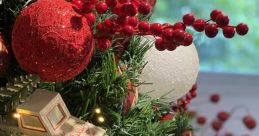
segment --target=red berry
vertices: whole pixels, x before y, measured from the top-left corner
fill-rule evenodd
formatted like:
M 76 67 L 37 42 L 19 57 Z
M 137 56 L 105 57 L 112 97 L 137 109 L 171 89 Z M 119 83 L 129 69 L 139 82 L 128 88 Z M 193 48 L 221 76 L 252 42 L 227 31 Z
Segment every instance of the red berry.
M 222 122 L 218 120 L 214 120 L 211 125 L 212 129 L 213 129 L 217 132 L 218 131 L 222 128 L 223 123 Z
M 124 3 L 120 9 L 123 15 L 128 16 L 135 16 L 136 15 L 138 11 L 138 7 L 135 5 L 131 3 L 126 3 L 125 5 Z
M 104 32 L 104 27 L 103 23 L 98 23 L 96 27 L 99 33 L 100 32 Z
M 172 40 L 173 32 L 174 30 L 170 28 L 165 28 L 167 29 L 164 29 L 162 34 L 164 39 L 169 41 Z
M 173 41 L 177 43 L 180 43 L 184 41 L 185 39 L 185 35 L 186 37 L 185 32 L 185 31 L 178 29 L 174 31 L 173 32 Z
M 228 121 L 229 116 L 230 116 L 228 112 L 222 111 L 220 112 L 219 112 L 217 116 L 220 121 L 225 122 L 227 119 Z
M 123 27 L 122 32 L 124 35 L 128 36 L 132 36 L 134 33 L 134 28 L 132 26 L 128 25 L 127 25 Z
M 214 94 L 210 96 L 210 100 L 212 103 L 216 103 L 219 102 L 220 98 L 220 95 L 218 94 Z
M 177 48 L 177 44 L 173 42 L 167 42 L 169 43 L 165 43 L 165 46 L 168 51 L 173 51 Z
M 256 121 L 252 116 L 248 115 L 243 118 L 243 122 L 247 128 L 252 130 L 253 129 L 255 128 L 257 124 Z
M 185 33 L 185 38 L 183 42 L 183 46 L 190 46 L 193 42 L 193 36 L 191 34 L 187 33 Z
M 172 27 L 172 25 L 168 23 L 165 23 L 161 25 L 165 28 L 170 27 Z
M 191 95 L 194 99 L 197 95 L 197 92 L 191 92 Z
M 161 24 L 157 23 L 154 23 L 150 25 L 150 30 L 152 34 L 159 36 L 161 33 L 162 35 L 163 29 L 163 28 Z
M 207 23 L 206 21 L 202 19 L 200 19 L 196 20 L 193 24 L 193 28 L 197 31 L 200 32 L 204 31 L 205 27 Z
M 179 30 L 184 30 L 185 32 L 186 27 L 184 23 L 180 22 L 178 22 L 174 24 L 173 27 L 174 30 L 181 29 Z
M 116 23 L 120 26 L 124 26 L 128 24 L 128 19 L 129 17 L 122 16 L 118 16 L 116 20 Z
M 140 14 L 144 15 L 148 15 L 151 11 L 152 7 L 148 2 L 142 2 L 141 4 L 140 2 L 139 9 L 138 10 Z
M 192 87 L 190 91 L 191 92 L 196 92 L 198 87 L 197 88 L 197 83 L 195 83 Z
M 192 100 L 192 98 L 190 94 L 186 94 L 185 98 L 187 99 L 185 100 L 190 100 L 188 101 Z
M 107 6 L 112 8 L 116 7 L 117 3 L 117 0 L 105 0 L 105 2 L 107 5 Z
M 106 3 L 104 2 L 98 2 L 95 8 L 96 8 L 97 13 L 100 14 L 104 14 L 108 9 L 108 7 Z
M 132 17 L 128 17 L 128 25 L 133 26 L 131 27 L 136 27 L 138 25 L 138 21 L 139 21 L 138 17 L 134 16 Z
M 206 118 L 204 116 L 200 116 L 196 118 L 198 119 L 196 121 L 199 125 L 203 125 L 206 124 Z
M 219 10 L 216 9 L 212 11 L 210 15 L 211 19 L 211 20 L 216 21 L 218 15 L 222 15 L 222 12 Z
M 93 11 L 94 7 L 94 5 L 86 3 L 85 2 L 82 6 L 82 12 L 85 13 L 91 13 Z
M 155 48 L 159 51 L 164 51 L 166 48 L 164 44 L 164 42 L 163 38 L 159 37 L 158 37 L 155 42 Z
M 149 31 L 150 30 L 150 26 L 148 22 L 147 21 L 143 21 L 138 24 L 138 28 L 140 32 L 141 33 L 145 33 Z
M 175 112 L 179 112 L 180 111 L 180 107 L 176 106 L 172 106 L 172 110 Z
M 234 136 L 233 133 L 227 132 L 223 135 L 226 136 Z
M 217 24 L 208 24 L 205 28 L 205 34 L 210 38 L 211 38 L 215 37 L 218 33 L 218 31 Z
M 91 26 L 95 23 L 96 19 L 96 17 L 93 13 L 89 13 L 84 15 L 85 16 L 87 20 L 89 25 Z
M 111 46 L 111 41 L 108 39 L 98 39 L 97 43 L 98 41 L 97 47 L 100 51 L 104 52 L 108 50 Z
M 229 38 L 233 38 L 235 34 L 235 28 L 232 26 L 227 26 L 223 28 L 223 33 L 224 37 Z
M 249 29 L 247 24 L 241 23 L 237 25 L 236 30 L 239 35 L 246 35 L 248 33 Z
M 216 21 L 217 25 L 220 27 L 224 27 L 228 25 L 229 23 L 229 17 L 222 14 L 221 14 L 217 16 Z
M 79 9 L 81 10 L 83 6 L 83 2 L 80 0 L 73 0 L 73 2 L 78 8 Z
M 183 17 L 183 23 L 188 26 L 192 25 L 194 23 L 195 19 L 195 18 L 193 14 L 189 13 L 190 14 L 185 14 Z
M 118 0 L 119 3 L 124 4 L 129 2 L 129 0 Z

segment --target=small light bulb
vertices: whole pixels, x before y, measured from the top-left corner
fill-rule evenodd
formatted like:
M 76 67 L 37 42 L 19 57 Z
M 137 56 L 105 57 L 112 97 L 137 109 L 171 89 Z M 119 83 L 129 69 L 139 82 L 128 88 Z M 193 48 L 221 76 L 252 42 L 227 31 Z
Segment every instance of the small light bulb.
M 17 119 L 21 117 L 22 116 L 18 113 L 14 113 L 13 116 L 14 118 L 18 118 Z
M 98 116 L 98 122 L 103 123 L 105 121 L 104 117 L 100 116 L 99 118 Z
M 101 109 L 100 108 L 96 108 L 95 111 L 98 115 L 99 114 L 101 113 Z

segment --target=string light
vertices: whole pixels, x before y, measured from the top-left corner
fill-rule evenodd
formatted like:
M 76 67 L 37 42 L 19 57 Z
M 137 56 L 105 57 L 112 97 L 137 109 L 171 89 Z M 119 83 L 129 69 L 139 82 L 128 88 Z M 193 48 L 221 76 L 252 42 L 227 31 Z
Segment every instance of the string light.
M 104 123 L 105 122 L 105 118 L 103 116 L 99 116 L 98 119 L 99 124 L 100 123 Z
M 18 118 L 17 119 L 21 117 L 22 116 L 18 113 L 14 113 L 13 116 L 14 118 Z
M 101 113 L 101 109 L 100 108 L 96 108 L 94 111 L 96 112 L 94 113 L 100 114 Z

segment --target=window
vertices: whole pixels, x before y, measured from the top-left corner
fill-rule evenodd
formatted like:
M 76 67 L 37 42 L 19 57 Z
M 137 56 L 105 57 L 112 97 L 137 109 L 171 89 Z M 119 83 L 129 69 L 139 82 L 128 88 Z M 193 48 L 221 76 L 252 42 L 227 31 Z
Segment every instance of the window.
M 46 131 L 39 117 L 34 115 L 31 115 L 21 114 L 20 121 L 21 119 L 21 126 L 26 129 L 29 129 L 39 131 L 46 132 Z
M 56 129 L 59 127 L 66 117 L 64 112 L 61 106 L 60 105 L 56 105 L 56 106 L 52 108 L 52 109 L 47 115 L 47 117 L 53 128 Z

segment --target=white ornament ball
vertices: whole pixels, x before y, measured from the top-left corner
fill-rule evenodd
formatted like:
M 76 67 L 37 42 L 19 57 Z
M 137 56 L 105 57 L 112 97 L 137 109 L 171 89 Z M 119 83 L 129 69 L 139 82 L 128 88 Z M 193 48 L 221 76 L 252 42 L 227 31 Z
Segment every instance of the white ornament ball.
M 197 51 L 193 43 L 192 45 L 187 47 L 183 46 L 178 47 L 175 51 L 160 51 L 156 50 L 154 46 L 149 50 L 145 56 L 145 60 L 148 62 L 146 66 L 141 74 L 140 78 L 140 82 L 145 83 L 140 86 L 140 93 L 147 93 L 153 98 L 158 98 L 166 94 L 168 94 L 163 97 L 166 102 L 170 102 L 174 101 L 183 96 L 190 90 L 195 83 L 198 75 L 199 67 L 199 60 Z

